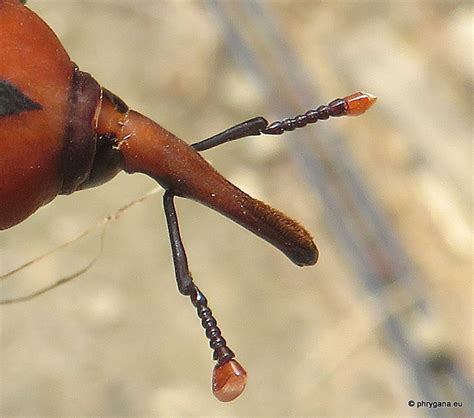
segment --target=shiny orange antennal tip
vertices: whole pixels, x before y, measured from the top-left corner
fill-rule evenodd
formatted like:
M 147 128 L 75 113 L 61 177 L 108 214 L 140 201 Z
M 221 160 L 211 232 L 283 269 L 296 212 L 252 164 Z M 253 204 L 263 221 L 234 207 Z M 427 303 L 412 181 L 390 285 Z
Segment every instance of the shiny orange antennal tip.
M 216 365 L 213 372 L 212 385 L 213 393 L 218 400 L 222 402 L 228 402 L 233 400 L 239 396 L 244 391 L 247 381 L 247 371 L 235 360 L 233 359 L 222 365 Z
M 377 97 L 371 94 L 363 92 L 358 92 L 344 98 L 346 105 L 346 115 L 351 116 L 356 116 L 360 115 L 364 113 L 374 104 L 377 99 Z

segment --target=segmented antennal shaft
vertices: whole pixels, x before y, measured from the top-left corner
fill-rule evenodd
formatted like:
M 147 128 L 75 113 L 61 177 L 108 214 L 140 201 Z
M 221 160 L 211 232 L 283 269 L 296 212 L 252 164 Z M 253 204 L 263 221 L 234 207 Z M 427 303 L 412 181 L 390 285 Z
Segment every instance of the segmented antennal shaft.
M 225 402 L 231 401 L 240 395 L 243 391 L 245 387 L 247 379 L 247 374 L 245 370 L 234 358 L 235 356 L 232 350 L 228 347 L 215 318 L 212 313 L 205 296 L 195 284 L 194 288 L 190 295 L 191 300 L 196 309 L 213 352 L 213 358 L 217 361 L 213 371 L 212 380 L 212 390 L 214 394 L 220 401 Z
M 271 123 L 259 132 L 264 134 L 275 135 L 279 135 L 286 131 L 292 131 L 318 121 L 319 120 L 325 120 L 331 117 L 347 116 L 355 116 L 365 112 L 375 102 L 376 97 L 370 94 L 362 92 L 359 92 L 344 98 L 337 98 L 326 105 L 322 105 L 315 109 L 310 110 L 303 114 L 298 115 L 292 118 L 287 118 L 281 121 L 276 121 Z
M 309 124 L 317 122 L 319 120 L 327 120 L 329 117 L 342 116 L 344 107 L 345 104 L 343 99 L 337 99 L 326 105 L 322 105 L 315 109 L 310 110 L 303 114 L 298 115 L 292 118 L 287 118 L 281 121 L 276 121 L 270 124 L 265 129 L 261 130 L 263 134 L 278 135 L 286 131 L 293 131 L 294 129 L 304 127 Z
M 192 303 L 196 309 L 198 315 L 201 320 L 201 323 L 205 331 L 206 336 L 209 340 L 209 344 L 213 352 L 213 359 L 216 360 L 218 365 L 222 365 L 236 356 L 227 345 L 226 341 L 222 335 L 220 328 L 217 326 L 217 322 L 211 310 L 208 306 L 208 302 L 205 296 L 195 284 L 190 296 Z

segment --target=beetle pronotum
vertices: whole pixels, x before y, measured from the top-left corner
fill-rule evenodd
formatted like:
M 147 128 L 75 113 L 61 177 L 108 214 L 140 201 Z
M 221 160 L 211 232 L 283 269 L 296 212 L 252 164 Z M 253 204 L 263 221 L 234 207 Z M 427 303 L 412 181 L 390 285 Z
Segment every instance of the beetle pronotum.
M 163 199 L 178 288 L 183 295 L 189 296 L 198 313 L 210 344 L 216 364 L 213 374 L 213 392 L 220 401 L 231 401 L 241 394 L 246 384 L 246 373 L 223 338 L 202 291 L 196 286 L 191 275 L 180 234 L 174 202 L 175 195 L 193 199 L 221 213 L 273 245 L 299 266 L 315 265 L 319 253 L 310 235 L 302 226 L 279 211 L 249 196 L 224 178 L 201 157 L 200 152 L 236 139 L 264 134 L 277 135 L 332 117 L 363 114 L 375 101 L 375 96 L 360 92 L 333 101 L 298 116 L 270 123 L 260 116 L 238 124 L 208 139 L 189 145 L 151 120 L 130 108 L 118 97 L 98 84 L 88 73 L 83 72 L 74 64 L 49 26 L 19 0 L 0 0 L 0 229 L 7 229 L 19 223 L 60 194 L 68 194 L 102 184 L 115 176 L 120 171 L 144 173 L 156 180 L 165 190 Z

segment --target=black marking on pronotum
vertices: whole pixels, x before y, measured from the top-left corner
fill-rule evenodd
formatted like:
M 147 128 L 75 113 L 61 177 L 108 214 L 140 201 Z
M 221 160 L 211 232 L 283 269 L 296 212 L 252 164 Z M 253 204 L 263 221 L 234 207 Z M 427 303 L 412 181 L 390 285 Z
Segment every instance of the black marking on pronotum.
M 8 81 L 0 79 L 0 116 L 14 115 L 25 111 L 40 110 L 43 108 L 40 104 L 35 102 L 24 94 L 19 88 Z

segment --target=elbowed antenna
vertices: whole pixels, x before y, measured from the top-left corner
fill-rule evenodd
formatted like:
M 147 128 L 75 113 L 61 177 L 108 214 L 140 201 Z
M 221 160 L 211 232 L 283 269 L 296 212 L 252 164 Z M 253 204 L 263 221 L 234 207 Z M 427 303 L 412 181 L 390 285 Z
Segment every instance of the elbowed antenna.
M 229 347 L 220 329 L 204 294 L 194 283 L 191 272 L 188 265 L 186 252 L 181 237 L 174 201 L 174 194 L 170 191 L 166 191 L 163 198 L 164 207 L 167 223 L 177 283 L 180 293 L 189 297 L 201 321 L 202 326 L 209 341 L 209 345 L 213 352 L 213 358 L 216 362 L 212 375 L 212 390 L 217 399 L 223 402 L 231 401 L 241 394 L 245 388 L 247 380 L 247 374 L 245 370 L 235 358 L 235 354 Z
M 192 147 L 197 151 L 204 151 L 227 142 L 250 136 L 257 136 L 262 134 L 271 135 L 279 135 L 314 123 L 320 120 L 326 120 L 331 117 L 350 116 L 357 116 L 367 111 L 375 102 L 377 98 L 371 94 L 363 92 L 358 92 L 351 95 L 333 100 L 328 105 L 322 105 L 303 114 L 270 123 L 264 118 L 259 116 L 240 123 L 226 130 L 211 137 L 193 144 Z

